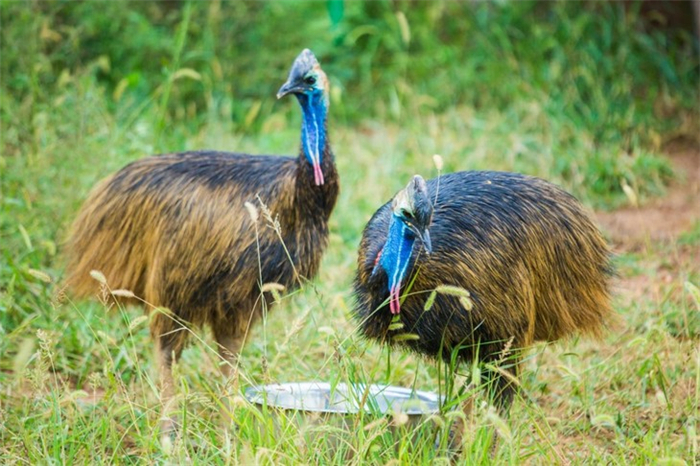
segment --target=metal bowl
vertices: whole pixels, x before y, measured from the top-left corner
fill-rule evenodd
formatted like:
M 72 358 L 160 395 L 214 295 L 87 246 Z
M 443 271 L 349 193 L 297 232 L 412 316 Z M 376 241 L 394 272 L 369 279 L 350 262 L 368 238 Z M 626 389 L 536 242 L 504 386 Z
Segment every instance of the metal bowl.
M 438 413 L 442 398 L 433 393 L 413 390 L 407 388 L 384 385 L 347 384 L 341 383 L 334 385 L 324 382 L 301 382 L 299 383 L 280 383 L 248 388 L 244 394 L 251 403 L 288 410 L 322 413 L 353 414 L 363 411 L 377 415 L 401 413 L 411 416 L 420 416 Z

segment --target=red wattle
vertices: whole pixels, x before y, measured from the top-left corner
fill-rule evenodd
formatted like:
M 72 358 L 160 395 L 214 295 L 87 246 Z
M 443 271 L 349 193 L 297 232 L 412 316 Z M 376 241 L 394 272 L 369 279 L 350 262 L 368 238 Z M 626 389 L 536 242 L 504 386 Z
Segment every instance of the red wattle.
M 324 176 L 321 168 L 319 164 L 315 163 L 313 164 L 314 174 L 315 183 L 318 187 L 319 186 L 324 184 Z
M 390 310 L 393 315 L 396 315 L 400 313 L 400 285 L 395 285 L 397 286 L 392 287 L 390 291 Z
M 383 247 L 378 253 L 374 261 L 374 267 L 377 267 L 378 264 L 384 249 Z

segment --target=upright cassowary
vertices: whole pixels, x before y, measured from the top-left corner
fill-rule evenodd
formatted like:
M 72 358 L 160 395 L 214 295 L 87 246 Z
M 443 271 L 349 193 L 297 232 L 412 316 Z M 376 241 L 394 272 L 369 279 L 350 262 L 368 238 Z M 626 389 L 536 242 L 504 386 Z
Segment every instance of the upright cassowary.
M 359 249 L 358 268 L 354 284 L 356 302 L 354 313 L 365 336 L 389 344 L 403 345 L 419 353 L 449 361 L 454 351 L 461 361 L 477 360 L 495 363 L 509 353 L 514 363 L 504 367 L 505 372 L 492 371 L 492 394 L 500 407 L 509 408 L 514 392 L 513 379 L 518 376 L 517 351 L 537 341 L 553 341 L 577 332 L 599 335 L 612 312 L 609 293 L 611 272 L 610 252 L 598 230 L 578 201 L 559 187 L 537 178 L 512 173 L 479 171 L 452 173 L 426 182 L 416 175 L 405 188 L 375 213 L 365 228 Z
M 276 96 L 294 94 L 301 106 L 303 115 L 301 149 L 298 157 L 265 156 L 209 151 L 187 152 L 144 158 L 129 165 L 100 183 L 85 202 L 73 226 L 67 246 L 67 284 L 77 296 L 88 296 L 96 292 L 96 282 L 89 276 L 92 270 L 102 271 L 111 289 L 128 289 L 151 305 L 168 308 L 172 314 L 159 313 L 152 318 L 151 332 L 157 344 L 166 414 L 174 392 L 171 369 L 186 343 L 186 326 L 209 324 L 223 356 L 229 364 L 223 365 L 225 375 L 229 374 L 252 322 L 260 317 L 263 307 L 272 303 L 268 283 L 275 283 L 292 290 L 304 280 L 315 276 L 328 241 L 328 220 L 339 192 L 338 177 L 327 135 L 328 80 L 311 51 L 305 49 L 295 60 L 286 82 Z M 271 228 L 262 218 L 257 226 L 257 208 L 266 208 L 279 223 L 279 228 Z M 163 426 L 172 430 L 172 421 Z

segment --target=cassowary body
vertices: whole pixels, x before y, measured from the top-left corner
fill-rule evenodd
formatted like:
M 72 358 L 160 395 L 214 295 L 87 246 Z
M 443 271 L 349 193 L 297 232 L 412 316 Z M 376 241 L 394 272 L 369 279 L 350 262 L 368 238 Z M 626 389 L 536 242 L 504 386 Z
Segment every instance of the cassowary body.
M 298 157 L 262 156 L 208 151 L 180 153 L 147 158 L 134 162 L 100 183 L 89 196 L 73 226 L 67 249 L 67 283 L 78 297 L 94 294 L 96 284 L 88 272 L 98 270 L 104 274 L 111 289 L 128 289 L 151 305 L 168 308 L 173 314 L 159 313 L 152 319 L 151 332 L 157 343 L 163 381 L 163 397 L 167 404 L 173 394 L 171 366 L 184 347 L 188 333 L 183 326 L 211 326 L 221 354 L 229 363 L 223 366 L 228 375 L 252 323 L 261 315 L 264 300 L 268 306 L 272 301 L 269 291 L 263 292 L 263 285 L 276 282 L 290 291 L 304 280 L 315 276 L 328 241 L 328 220 L 335 204 L 339 189 L 337 175 L 326 133 L 328 82 L 312 53 L 306 50 L 296 59 L 288 80 L 277 96 L 294 93 L 303 108 L 302 148 Z M 263 212 L 267 209 L 273 218 L 256 220 L 256 212 L 246 202 Z M 280 224 L 273 229 L 270 219 Z
M 422 354 L 449 360 L 455 350 L 462 361 L 478 359 L 486 362 L 502 358 L 506 346 L 516 351 L 538 341 L 553 341 L 577 332 L 599 335 L 605 320 L 611 313 L 609 298 L 610 253 L 603 238 L 578 201 L 559 187 L 537 178 L 511 173 L 485 171 L 452 173 L 426 182 L 417 176 L 390 202 L 380 208 L 365 227 L 359 251 L 358 269 L 354 285 L 356 300 L 355 315 L 365 336 L 385 343 L 403 345 Z M 470 306 L 465 306 L 458 296 L 438 293 L 430 310 L 423 310 L 432 291 L 442 285 L 452 285 L 468 291 Z M 508 377 L 495 375 L 495 394 L 500 405 L 507 408 L 514 392 Z M 388 329 L 395 316 L 403 326 L 394 330 Z M 414 339 L 394 338 L 404 332 L 418 336 Z M 517 376 L 517 363 L 508 370 Z

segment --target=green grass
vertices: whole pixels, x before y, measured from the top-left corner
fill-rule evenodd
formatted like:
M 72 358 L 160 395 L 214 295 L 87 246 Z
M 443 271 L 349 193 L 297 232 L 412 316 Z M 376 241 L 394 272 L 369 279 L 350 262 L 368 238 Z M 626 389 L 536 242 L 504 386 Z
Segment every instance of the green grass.
M 489 168 L 533 173 L 565 186 L 591 207 L 612 208 L 627 201 L 622 186 L 627 184 L 642 201 L 662 192 L 672 173 L 660 150 L 670 138 L 698 135 L 698 62 L 688 35 L 647 32 L 635 9 L 600 3 L 508 4 L 344 2 L 320 3 L 212 3 L 185 5 L 141 2 L 122 7 L 109 2 L 0 4 L 2 27 L 0 181 L 0 460 L 4 464 L 182 464 L 449 464 L 444 418 L 434 417 L 417 427 L 402 425 L 402 418 L 350 417 L 343 424 L 322 420 L 302 425 L 289 414 L 260 411 L 242 401 L 240 391 L 256 383 L 308 380 L 380 382 L 440 391 L 441 371 L 429 362 L 394 350 L 388 368 L 386 351 L 357 337 L 349 315 L 351 282 L 361 230 L 375 209 L 415 173 L 436 176 L 431 155 L 442 154 L 446 171 Z M 287 298 L 255 330 L 242 355 L 240 376 L 234 386 L 223 386 L 208 331 L 200 331 L 176 369 L 184 426 L 182 438 L 167 450 L 158 441 L 159 400 L 147 321 L 139 309 L 123 309 L 104 302 L 73 302 L 60 296 L 61 248 L 71 220 L 94 182 L 133 160 L 155 152 L 207 148 L 258 153 L 296 153 L 300 120 L 295 104 L 273 98 L 294 56 L 305 45 L 317 52 L 333 83 L 330 130 L 343 187 L 331 223 L 330 245 L 315 283 Z M 700 244 L 697 225 L 675 244 L 659 244 L 617 258 L 623 281 L 614 301 L 623 323 L 601 343 L 577 340 L 531 349 L 522 382 L 526 399 L 518 401 L 505 421 L 478 402 L 464 447 L 464 463 L 525 464 L 698 464 L 698 407 L 700 403 L 700 309 L 686 283 L 700 285 L 700 271 L 692 258 Z M 624 286 L 645 279 L 640 295 Z M 233 413 L 224 413 L 222 397 L 229 397 Z M 497 448 L 490 447 L 494 430 L 500 434 Z

